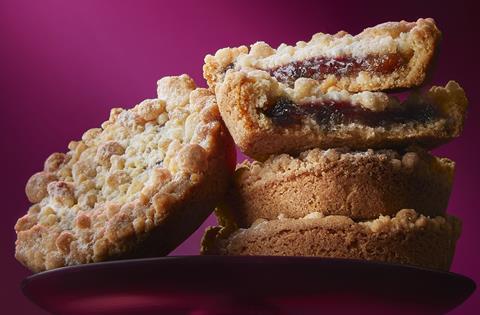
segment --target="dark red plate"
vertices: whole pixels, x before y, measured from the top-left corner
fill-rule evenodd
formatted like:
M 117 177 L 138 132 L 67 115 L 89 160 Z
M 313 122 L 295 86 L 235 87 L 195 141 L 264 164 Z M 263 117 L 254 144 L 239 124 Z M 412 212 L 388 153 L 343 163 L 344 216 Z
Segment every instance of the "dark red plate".
M 33 275 L 25 279 L 22 284 L 23 293 L 35 303 L 46 310 L 55 314 L 186 314 L 192 315 L 221 314 L 292 314 L 296 315 L 305 314 L 443 314 L 464 302 L 475 289 L 475 283 L 470 279 L 461 275 L 406 266 L 351 260 L 304 257 L 245 257 L 185 256 L 108 262 L 62 268 Z

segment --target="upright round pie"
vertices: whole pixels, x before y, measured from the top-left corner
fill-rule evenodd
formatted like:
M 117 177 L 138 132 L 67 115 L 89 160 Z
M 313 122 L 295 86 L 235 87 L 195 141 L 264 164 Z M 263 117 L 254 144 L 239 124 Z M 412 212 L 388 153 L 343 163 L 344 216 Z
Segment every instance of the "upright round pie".
M 203 222 L 223 196 L 235 164 L 235 156 L 233 142 L 222 122 L 214 95 L 206 89 L 197 88 L 190 77 L 183 75 L 176 77 L 166 77 L 158 81 L 158 98 L 146 100 L 131 109 L 113 109 L 108 120 L 99 128 L 90 129 L 83 134 L 82 140 L 70 142 L 67 153 L 54 153 L 47 158 L 43 170 L 30 178 L 26 186 L 26 194 L 32 205 L 25 216 L 19 219 L 15 227 L 17 236 L 15 257 L 22 263 L 35 272 L 59 267 L 121 258 L 154 256 L 167 254 L 184 240 Z

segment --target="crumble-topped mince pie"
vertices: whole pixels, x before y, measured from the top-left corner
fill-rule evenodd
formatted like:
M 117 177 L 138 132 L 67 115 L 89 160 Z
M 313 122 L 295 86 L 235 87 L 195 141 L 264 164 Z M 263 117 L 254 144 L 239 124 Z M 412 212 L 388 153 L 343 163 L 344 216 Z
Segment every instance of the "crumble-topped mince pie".
M 26 194 L 32 205 L 25 216 L 19 219 L 15 227 L 17 234 L 15 257 L 34 272 L 65 266 L 122 258 L 151 256 L 167 254 L 185 239 L 206 219 L 223 195 L 231 177 L 235 158 L 232 141 L 223 125 L 214 96 L 209 90 L 196 88 L 192 79 L 186 75 L 175 77 L 165 77 L 158 81 L 158 99 L 145 100 L 131 109 L 112 108 L 109 120 L 103 123 L 100 128 L 91 129 L 84 133 L 81 140 L 70 142 L 67 153 L 54 153 L 46 160 L 43 171 L 32 176 L 26 186 Z
M 253 162 L 245 161 L 237 167 L 233 185 L 227 194 L 226 204 L 231 211 L 237 225 L 243 228 L 248 227 L 258 219 L 272 220 L 282 215 L 292 218 L 300 218 L 312 212 L 320 212 L 326 215 L 340 215 L 347 216 L 354 220 L 369 220 L 377 218 L 381 215 L 393 215 L 402 209 L 415 209 L 418 213 L 431 217 L 445 214 L 453 182 L 454 162 L 445 158 L 438 158 L 419 148 L 411 148 L 403 153 L 390 150 L 351 151 L 346 148 L 322 150 L 316 148 L 302 153 L 297 157 L 284 154 L 272 156 L 264 162 Z
M 289 256 L 311 256 L 356 259 L 405 264 L 440 270 L 449 270 L 454 253 L 456 242 L 460 235 L 461 223 L 456 217 L 448 216 L 426 217 L 411 209 L 404 209 L 391 216 L 381 216 L 373 220 L 357 222 L 346 216 L 333 215 L 327 216 L 318 212 L 312 212 L 302 218 L 296 219 L 281 217 L 271 220 L 260 219 L 247 228 L 234 229 L 229 226 L 225 219 L 221 219 L 223 226 L 211 227 L 207 230 L 202 241 L 202 253 L 208 255 L 234 255 Z
M 319 81 L 323 91 L 332 86 L 354 92 L 367 90 L 371 91 L 414 87 L 422 84 L 431 65 L 441 34 L 432 18 L 419 19 L 415 22 L 388 22 L 366 29 L 355 37 L 343 31 L 333 35 L 316 33 L 309 42 L 300 41 L 294 46 L 283 44 L 276 49 L 263 42 L 258 42 L 249 49 L 245 46 L 220 49 L 214 56 L 209 55 L 205 58 L 204 75 L 212 89 L 223 82 L 226 73 L 234 71 L 248 72 L 258 70 L 264 72 L 286 87 L 292 87 L 298 78 L 309 78 Z
M 236 143 L 245 154 L 257 159 L 264 159 L 272 154 L 285 153 L 297 153 L 312 148 L 329 148 L 346 146 L 352 149 L 385 148 L 401 148 L 414 144 L 427 148 L 432 148 L 449 141 L 459 135 L 463 127 L 465 113 L 468 103 L 463 89 L 455 82 L 451 81 L 444 87 L 433 87 L 427 92 L 414 91 L 403 101 L 387 93 L 367 91 L 356 93 L 330 88 L 327 92 L 323 92 L 319 83 L 311 79 L 298 79 L 292 88 L 281 85 L 273 78 L 263 71 L 229 72 L 221 85 L 216 87 L 216 94 L 222 116 Z

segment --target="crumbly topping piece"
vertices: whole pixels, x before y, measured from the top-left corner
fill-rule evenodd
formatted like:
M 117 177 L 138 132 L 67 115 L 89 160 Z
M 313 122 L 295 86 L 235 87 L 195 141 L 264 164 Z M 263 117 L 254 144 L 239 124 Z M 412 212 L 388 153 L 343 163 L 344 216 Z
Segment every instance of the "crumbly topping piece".
M 246 75 L 250 80 L 254 81 L 260 90 L 268 91 L 267 98 L 268 102 L 259 102 L 258 108 L 265 108 L 271 105 L 270 99 L 282 97 L 291 100 L 294 104 L 317 103 L 347 103 L 353 106 L 357 106 L 375 112 L 386 111 L 384 110 L 399 108 L 400 103 L 398 99 L 383 92 L 374 92 L 366 91 L 355 93 L 351 93 L 345 90 L 341 90 L 333 86 L 329 87 L 326 91 L 324 86 L 316 80 L 305 78 L 301 78 L 296 81 L 293 87 L 288 87 L 282 86 L 272 77 L 263 71 L 254 70 Z
M 54 153 L 45 161 L 44 170 L 32 176 L 26 184 L 26 194 L 32 205 L 26 215 L 18 220 L 15 229 L 17 233 L 16 258 L 36 272 L 65 265 L 98 261 L 127 252 L 132 240 L 141 240 L 165 219 L 171 206 L 176 203 L 189 189 L 202 181 L 218 139 L 221 121 L 214 95 L 205 89 L 196 89 L 193 80 L 186 75 L 176 77 L 165 77 L 158 81 L 158 98 L 145 100 L 131 109 L 113 108 L 108 119 L 98 128 L 90 129 L 84 133 L 81 140 L 69 142 L 67 153 Z

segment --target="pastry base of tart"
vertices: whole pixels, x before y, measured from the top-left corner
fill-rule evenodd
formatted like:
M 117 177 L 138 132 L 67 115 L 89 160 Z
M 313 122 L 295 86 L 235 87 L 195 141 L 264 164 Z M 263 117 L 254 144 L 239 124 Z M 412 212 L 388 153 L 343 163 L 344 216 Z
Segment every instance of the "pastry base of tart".
M 212 227 L 207 230 L 202 241 L 202 253 L 217 255 L 252 255 L 275 256 L 310 256 L 357 259 L 411 265 L 440 270 L 448 270 L 454 254 L 455 244 L 460 234 L 460 221 L 453 217 L 441 217 L 429 218 L 418 214 L 413 210 L 401 210 L 394 217 L 382 216 L 372 221 L 356 222 L 345 216 L 324 216 L 319 213 L 312 213 L 301 219 L 279 219 L 268 221 L 260 220 L 247 229 L 232 230 L 228 227 Z

